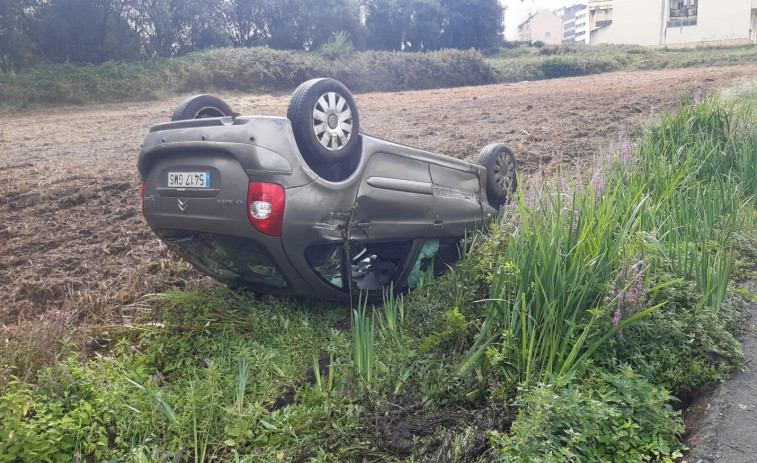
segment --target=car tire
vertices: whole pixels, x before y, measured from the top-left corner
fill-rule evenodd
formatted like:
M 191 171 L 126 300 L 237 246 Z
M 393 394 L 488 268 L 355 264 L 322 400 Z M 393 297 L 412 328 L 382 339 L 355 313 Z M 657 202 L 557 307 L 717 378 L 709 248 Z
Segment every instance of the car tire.
M 287 116 L 291 123 L 297 145 L 305 161 L 310 165 L 331 164 L 343 161 L 355 152 L 359 144 L 359 116 L 354 99 L 348 89 L 339 81 L 327 77 L 306 81 L 295 90 L 287 110 Z
M 514 154 L 506 144 L 490 144 L 482 149 L 477 159 L 477 164 L 485 167 L 487 172 L 486 177 L 486 192 L 489 203 L 494 207 L 498 209 L 507 202 L 510 196 L 515 190 L 517 181 L 515 168 L 516 164 Z
M 176 121 L 205 118 L 218 117 L 231 117 L 235 115 L 228 104 L 214 95 L 198 95 L 187 98 L 178 105 L 173 114 L 171 120 Z

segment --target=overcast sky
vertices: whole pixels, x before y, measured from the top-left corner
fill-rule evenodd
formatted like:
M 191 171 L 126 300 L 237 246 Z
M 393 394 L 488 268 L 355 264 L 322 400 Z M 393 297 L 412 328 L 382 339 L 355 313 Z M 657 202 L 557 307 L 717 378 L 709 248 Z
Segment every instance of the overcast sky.
M 518 35 L 517 26 L 526 20 L 530 15 L 538 12 L 544 9 L 554 10 L 566 5 L 571 5 L 580 2 L 576 0 L 500 0 L 501 5 L 508 7 L 505 13 L 505 35 L 507 40 L 516 40 Z

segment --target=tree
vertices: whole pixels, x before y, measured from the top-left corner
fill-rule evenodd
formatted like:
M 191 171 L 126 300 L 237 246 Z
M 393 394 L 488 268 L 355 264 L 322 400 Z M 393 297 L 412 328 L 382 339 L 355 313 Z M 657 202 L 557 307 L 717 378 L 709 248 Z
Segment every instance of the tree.
M 414 0 L 411 5 L 411 18 L 408 29 L 405 35 L 404 45 L 404 49 L 411 51 L 418 51 L 437 50 L 442 47 L 442 40 L 443 26 L 447 21 L 446 12 L 438 0 Z
M 275 0 L 223 0 L 219 6 L 217 12 L 224 30 L 228 35 L 234 45 L 247 47 L 267 44 L 269 33 L 269 26 L 272 14 L 276 3 Z
M 365 43 L 367 48 L 381 50 L 402 50 L 405 38 L 410 25 L 412 16 L 411 6 L 412 0 L 364 0 L 362 6 L 366 16 L 365 20 L 366 36 Z
M 272 16 L 270 25 L 270 45 L 275 48 L 315 50 L 327 41 L 335 32 L 345 31 L 353 40 L 359 35 L 360 21 L 360 6 L 356 0 L 283 0 L 277 4 Z
M 22 69 L 34 49 L 33 44 L 29 36 L 30 25 L 33 24 L 33 17 L 37 10 L 38 6 L 37 2 L 32 0 L 4 0 L 0 4 L 0 69 L 4 73 L 17 72 Z
M 221 28 L 217 17 L 212 14 L 218 12 L 222 4 L 222 0 L 128 0 L 127 14 L 129 22 L 139 35 L 144 53 L 147 57 L 160 56 L 164 57 L 178 55 L 193 50 L 215 46 L 231 46 L 231 41 Z
M 69 61 L 77 63 L 86 63 L 99 64 L 109 60 L 131 60 L 141 57 L 141 45 L 139 35 L 130 25 L 127 19 L 128 4 L 120 0 L 49 0 L 41 4 L 37 25 L 31 37 L 36 43 L 39 50 L 51 61 Z
M 366 43 L 368 48 L 391 50 L 435 50 L 441 48 L 485 48 L 493 46 L 502 40 L 502 27 L 503 11 L 497 0 L 363 0 L 363 6 L 366 18 Z
M 497 0 L 442 0 L 442 4 L 445 11 L 446 21 L 444 25 L 441 41 L 444 48 L 453 48 L 464 49 L 473 48 L 482 49 L 494 46 L 501 42 L 503 38 L 503 9 Z

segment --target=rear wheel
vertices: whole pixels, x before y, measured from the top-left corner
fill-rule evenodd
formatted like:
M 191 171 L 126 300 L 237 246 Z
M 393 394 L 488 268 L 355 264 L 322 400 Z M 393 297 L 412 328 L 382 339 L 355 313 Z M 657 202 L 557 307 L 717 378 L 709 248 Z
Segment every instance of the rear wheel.
M 308 80 L 300 85 L 295 91 L 288 107 L 287 116 L 291 122 L 296 142 L 302 155 L 310 166 L 337 163 L 346 159 L 358 150 L 359 138 L 359 118 L 355 102 L 349 90 L 340 82 L 329 78 Z
M 229 105 L 221 99 L 212 95 L 197 95 L 186 99 L 179 104 L 173 114 L 171 120 L 175 121 L 206 118 L 221 117 L 230 117 L 234 115 Z
M 476 163 L 483 166 L 487 169 L 486 180 L 486 191 L 488 200 L 491 205 L 498 209 L 508 201 L 509 197 L 514 191 L 516 187 L 516 180 L 515 159 L 514 155 L 507 145 L 503 144 L 490 144 L 483 148 L 477 159 Z

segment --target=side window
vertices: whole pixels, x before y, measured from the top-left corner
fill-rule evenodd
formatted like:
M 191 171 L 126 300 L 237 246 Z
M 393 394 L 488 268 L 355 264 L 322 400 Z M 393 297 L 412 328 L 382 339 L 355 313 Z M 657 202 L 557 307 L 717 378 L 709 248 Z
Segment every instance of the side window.
M 414 288 L 441 274 L 458 261 L 461 253 L 459 239 L 443 239 L 441 240 L 424 240 L 413 253 L 413 240 L 374 242 L 352 242 L 348 244 L 350 257 L 349 262 L 343 258 L 345 254 L 345 245 L 341 242 L 321 243 L 306 248 L 306 259 L 310 267 L 325 283 L 347 292 L 350 280 L 355 292 L 371 292 L 382 291 L 393 283 L 395 288 Z M 407 277 L 400 282 L 396 280 L 405 269 Z M 413 257 L 413 263 L 407 262 Z
M 349 259 L 344 259 L 345 245 L 341 242 L 323 243 L 314 245 L 307 248 L 305 254 L 306 259 L 312 270 L 318 274 L 320 278 L 330 285 L 348 292 L 350 280 L 354 291 L 380 291 L 394 283 L 408 258 L 412 248 L 412 240 L 369 242 L 348 242 L 349 254 Z
M 343 243 L 339 242 L 337 243 L 324 243 L 311 246 L 306 249 L 305 256 L 308 263 L 315 272 L 327 283 L 338 288 L 346 289 L 343 282 L 342 265 L 343 261 L 342 256 Z
M 354 243 L 350 245 L 351 278 L 354 288 L 360 291 L 377 291 L 389 286 L 396 279 L 398 272 L 402 270 L 412 248 L 412 241 L 396 241 L 361 243 Z

